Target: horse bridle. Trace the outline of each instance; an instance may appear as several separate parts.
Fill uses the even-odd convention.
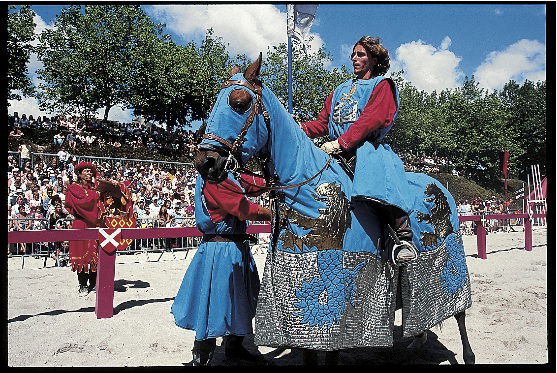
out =
[[[252,109],[242,127],[237,137],[233,143],[213,134],[204,134],[202,138],[216,141],[225,147],[229,154],[224,167],[226,171],[236,171],[240,169],[240,162],[241,156],[238,151],[240,147],[245,141],[245,135],[253,123],[256,115],[261,113],[267,126],[269,129],[269,115],[264,106],[262,100],[262,90],[259,86],[243,80],[225,80],[221,86],[221,90],[234,85],[239,85],[244,87],[251,91],[255,96],[255,102],[252,106]]]
[[[232,143],[216,135],[208,133],[203,134],[202,138],[216,141],[220,144],[225,147],[229,154],[225,163],[224,170],[229,171],[234,173],[240,171],[254,175],[251,171],[245,169],[240,165],[241,155],[238,151],[239,147],[245,142],[245,136],[253,123],[257,114],[262,114],[269,134],[270,134],[270,117],[264,106],[262,99],[262,87],[243,80],[225,80],[221,86],[221,90],[229,87],[233,85],[240,85],[250,90],[255,96],[255,102],[238,135]],[[310,182],[322,173],[329,165],[333,158],[332,153],[323,168],[310,178],[300,183],[288,185],[271,185],[271,179],[277,179],[269,175],[265,176],[266,186],[253,185],[246,182],[249,185],[271,191],[289,189],[302,186]],[[267,170],[266,163],[262,169]]]

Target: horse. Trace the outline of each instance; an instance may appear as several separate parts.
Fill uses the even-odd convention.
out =
[[[229,79],[225,80],[207,119],[194,161],[197,170],[207,182],[219,183],[226,177],[245,169],[244,165],[252,159],[261,160],[263,173],[268,183],[273,210],[272,233],[265,264],[255,319],[254,343],[262,346],[300,348],[309,362],[317,351],[327,351],[326,356],[338,356],[338,351],[358,347],[393,347],[394,316],[396,309],[401,308],[403,337],[414,337],[412,346],[423,344],[426,331],[452,316],[457,320],[463,348],[463,361],[468,364],[475,364],[475,357],[469,342],[465,325],[465,310],[471,306],[470,282],[454,199],[439,181],[424,174],[407,172],[407,191],[414,201],[410,220],[418,255],[417,259],[403,266],[396,266],[386,259],[385,248],[388,232],[373,211],[364,205],[350,202],[352,181],[340,161],[322,151],[308,138],[272,91],[259,80],[262,54],[242,74],[237,67],[231,71]]]

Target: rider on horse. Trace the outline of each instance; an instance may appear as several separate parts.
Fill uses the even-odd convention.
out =
[[[417,251],[412,242],[413,236],[408,215],[412,207],[403,186],[407,184],[404,167],[400,159],[383,140],[385,136],[394,125],[399,107],[398,91],[392,80],[382,76],[389,68],[389,51],[380,44],[380,39],[364,36],[354,45],[351,57],[355,78],[346,81],[337,87],[326,99],[323,110],[319,114],[317,120],[301,123],[300,126],[311,139],[326,135],[332,140],[323,144],[320,148],[327,153],[335,155],[349,175],[353,178],[354,188],[351,198],[352,203],[364,203],[374,210],[389,230],[392,242],[390,259],[393,263],[398,265],[406,263],[417,258]]]

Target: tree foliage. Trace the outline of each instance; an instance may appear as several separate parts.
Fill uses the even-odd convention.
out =
[[[522,150],[510,163],[512,165],[520,165],[521,167],[515,171],[522,178],[526,178],[526,174],[531,172],[528,166],[532,165],[539,164],[543,174],[546,170],[546,128],[547,124],[546,115],[546,81],[534,83],[527,80],[520,86],[516,82],[511,80],[504,86],[503,90],[499,93],[499,97],[505,109],[509,116],[508,121],[508,126],[514,135],[513,139],[518,147]]]
[[[130,103],[136,113],[150,119],[166,123],[168,129],[178,125],[183,126],[191,123],[191,121],[205,119],[208,113],[221,84],[231,67],[232,62],[221,39],[214,37],[211,28],[198,48],[193,41],[184,46],[177,45],[170,40],[162,42],[137,56],[139,68],[132,88],[133,96]]]
[[[39,38],[38,54],[45,67],[38,74],[44,82],[38,95],[41,108],[52,112],[90,115],[103,107],[106,120],[110,108],[116,105],[133,108],[134,114],[166,124],[168,129],[177,126],[186,126],[193,121],[206,119],[222,83],[234,64],[244,70],[251,61],[244,55],[229,56],[226,44],[209,29],[199,46],[192,42],[180,46],[163,33],[163,25],[153,23],[138,5],[88,5],[65,7],[56,18],[55,28],[44,31]],[[462,87],[429,93],[419,90],[401,77],[401,72],[391,75],[399,89],[401,103],[396,126],[390,131],[385,140],[400,154],[435,155],[445,158],[461,173],[485,186],[494,187],[501,183],[500,152],[510,152],[509,169],[510,176],[524,178],[531,164],[540,164],[544,174],[546,161],[546,82],[526,82],[520,85],[511,80],[500,92],[489,92],[480,88],[474,77],[466,78]],[[339,84],[353,75],[346,67],[328,68],[330,57],[325,48],[308,55],[295,45],[293,49],[293,115],[299,121],[314,120],[322,109],[326,97]],[[31,89],[25,68],[32,38],[32,12],[25,6],[9,14],[9,89],[29,93]],[[271,89],[286,107],[288,98],[287,85],[287,45],[282,43],[268,49],[261,73],[263,82]]]
[[[545,83],[538,84],[536,90],[530,82],[525,82],[523,87],[513,84],[507,85],[502,93],[490,92],[480,88],[477,82],[472,78],[466,78],[462,87],[431,94],[418,90],[410,83],[397,79],[401,98],[400,110],[395,128],[387,135],[386,141],[392,144],[395,149],[401,152],[411,152],[418,155],[437,155],[449,160],[458,172],[485,186],[495,188],[501,185],[502,176],[500,158],[501,152],[508,151],[510,155],[509,166],[509,174],[515,177],[524,177],[529,165],[535,163],[545,164]]]
[[[300,121],[307,121],[315,119],[316,115],[323,109],[323,105],[328,95],[341,83],[352,76],[344,66],[330,70],[325,67],[330,57],[322,48],[314,54],[306,54],[299,48],[293,47],[292,88],[293,115]],[[284,105],[288,105],[288,75],[287,46],[284,42],[269,49],[261,73],[265,83],[275,94]]]
[[[35,36],[34,32],[35,26],[33,19],[34,14],[29,5],[21,6],[18,11],[14,5],[8,5],[7,32],[7,76],[8,100],[21,100],[22,97],[19,92],[24,96],[29,96],[33,95],[34,91],[32,82],[28,75],[28,70],[27,66],[33,49],[31,42],[34,40]]]
[[[39,76],[45,83],[40,85],[41,90],[38,96],[41,109],[61,113],[78,113],[82,115],[90,115],[100,109],[104,109],[104,119],[107,120],[110,109],[116,105],[126,106],[129,102],[130,87],[133,80],[136,63],[137,50],[152,47],[161,33],[162,26],[154,24],[138,5],[87,5],[83,6],[70,6],[63,9],[56,19],[54,29],[45,30],[39,37],[38,55],[45,67],[37,72]]]

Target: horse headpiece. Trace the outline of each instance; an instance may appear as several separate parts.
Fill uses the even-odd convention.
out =
[[[262,131],[252,124],[258,121],[264,121],[268,128],[269,116],[265,109],[262,98],[263,86],[259,79],[262,56],[260,52],[259,58],[249,66],[245,73],[241,74],[236,66],[230,73],[230,78],[222,83],[221,88],[207,122],[207,126],[201,142],[198,146],[199,151],[195,159],[195,166],[204,178],[211,182],[219,182],[225,179],[228,171],[235,171],[252,155],[261,148],[260,137],[268,135],[268,131]],[[254,131],[255,136],[246,136],[249,130]],[[226,122],[226,126],[220,125]]]

